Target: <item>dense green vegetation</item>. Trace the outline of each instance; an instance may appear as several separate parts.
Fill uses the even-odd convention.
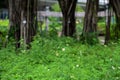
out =
[[[119,41],[117,45],[117,43],[113,43],[108,46],[104,46],[99,44],[98,45],[90,46],[86,44],[82,44],[78,41],[75,40],[77,39],[68,38],[70,37],[65,37],[61,38],[54,35],[50,35],[46,37],[43,35],[41,36],[39,35],[35,37],[33,42],[31,43],[32,47],[30,50],[26,50],[20,49],[19,51],[15,51],[15,48],[13,44],[14,42],[9,43],[6,48],[2,48],[1,46],[0,55],[0,79],[3,80],[118,80],[120,79],[119,74],[120,76],[120,69],[119,60],[120,62],[119,55],[120,55],[119,52],[120,51],[119,47]],[[1,25],[0,26],[2,34],[4,34],[6,35],[8,28],[5,26],[8,26],[8,21],[1,21]],[[51,34],[54,34],[54,32],[56,29],[51,28]],[[55,25],[54,20],[53,23],[49,26]],[[5,39],[5,36],[3,36],[2,39]],[[101,24],[103,23],[98,23]],[[57,23],[56,26],[58,25]]]
[[[119,56],[120,56],[119,50],[120,45],[119,34],[119,14],[116,15],[116,20],[118,17],[118,20],[114,24],[110,19],[108,15],[108,23],[105,23],[105,17],[100,18],[98,22],[97,19],[97,13],[99,5],[99,0],[94,1],[92,0],[87,0],[86,9],[84,20],[84,25],[83,22],[83,18],[76,18],[76,21],[74,15],[77,2],[77,0],[73,0],[73,2],[68,0],[58,0],[60,7],[61,5],[61,10],[60,9],[57,3],[50,8],[54,11],[60,11],[62,10],[63,16],[62,18],[47,17],[50,21],[49,28],[49,30],[46,29],[46,25],[45,25],[47,21],[42,21],[38,22],[38,27],[36,23],[37,19],[34,19],[38,17],[35,13],[37,8],[37,0],[25,0],[24,2],[20,0],[16,1],[9,0],[9,3],[12,5],[8,7],[13,10],[8,13],[12,14],[9,19],[12,24],[10,26],[12,30],[9,31],[8,28],[9,21],[7,20],[0,20],[0,80],[120,80],[120,63],[119,65],[120,60]],[[115,13],[119,13],[120,7],[118,4],[118,9],[116,9],[115,4],[120,3],[120,1],[118,0],[114,1],[110,0],[111,2],[107,5],[111,4],[114,9]],[[84,11],[82,9],[77,6],[76,11],[80,12]],[[8,35],[13,32],[13,37],[8,36]],[[104,43],[103,37],[104,38],[105,36],[105,44],[107,45],[103,45]],[[58,36],[59,33],[62,33],[62,35]],[[62,26],[62,20],[64,24]],[[97,34],[103,34],[101,35],[97,36],[99,35]],[[19,9],[21,9],[20,11],[19,13]],[[23,20],[27,18],[27,20]],[[96,28],[97,26],[98,30]],[[61,4],[64,3],[66,4]],[[28,15],[23,15],[26,14]],[[109,14],[109,10],[108,13]]]
[[[84,45],[77,41],[68,37],[69,38],[49,37],[44,37],[36,36],[35,41],[30,44],[32,44],[32,48],[29,50],[20,50],[20,52],[19,53],[14,51],[14,46],[13,48],[10,44],[8,47],[1,50],[0,51],[0,79],[3,80],[119,80],[120,78],[120,63],[119,65],[120,60],[119,55],[120,57],[120,52],[119,54],[120,48],[119,48],[120,43],[116,44],[117,43],[113,43],[108,46],[99,45],[89,46],[84,44]]]
[[[120,57],[120,52],[119,54],[120,48],[120,42],[114,43],[109,44],[108,46],[104,45],[97,44],[92,46],[85,44],[83,44],[75,39],[67,37],[59,37],[55,36],[55,35],[57,28],[55,27],[56,29],[51,28],[50,32],[51,32],[49,36],[43,35],[37,35],[34,39],[34,40],[31,44],[31,49],[27,50],[25,50],[21,48],[17,51],[15,51],[14,41],[8,44],[7,44],[6,48],[1,47],[0,52],[0,80],[119,80],[120,78],[120,63],[119,65],[120,60],[119,55]],[[6,21],[0,21],[0,26],[1,30],[0,30],[2,34],[6,35],[8,30],[9,29],[5,26],[8,26],[8,21],[4,20]],[[53,19],[53,21],[50,26],[54,25],[58,26],[61,24],[55,24]],[[1,46],[4,44],[5,36],[2,36],[3,41],[1,45]],[[104,26],[101,21],[98,25]],[[81,25],[78,25],[78,29],[79,27]]]
[[[9,21],[7,20],[0,20],[0,48],[5,45],[3,44],[6,42],[6,38],[8,31],[8,27]]]

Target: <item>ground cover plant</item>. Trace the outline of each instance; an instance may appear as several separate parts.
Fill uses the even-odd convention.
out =
[[[119,80],[120,78],[120,66],[119,61],[120,63],[120,57],[119,59],[120,54],[119,51],[120,51],[119,47],[120,43],[113,43],[108,46],[98,45],[90,46],[86,44],[82,44],[79,42],[71,38],[66,38],[52,37],[54,38],[48,37],[44,37],[36,36],[35,41],[34,41],[31,43],[32,47],[30,50],[21,50],[19,53],[14,51],[14,47],[10,45],[7,48],[0,50],[0,79],[3,80]]]
[[[34,36],[34,40],[31,44],[31,49],[27,50],[25,50],[21,48],[17,51],[15,51],[15,46],[12,44],[15,42],[8,43],[6,47],[7,48],[1,47],[0,52],[0,80],[118,80],[120,79],[119,74],[120,76],[120,63],[119,65],[120,60],[119,55],[120,57],[120,48],[119,50],[120,41],[119,41],[115,43],[112,42],[108,45],[102,45],[98,43],[99,44],[93,45],[91,46],[87,44],[82,44],[79,40],[68,37],[58,37],[58,36],[54,34],[57,32],[51,31],[53,32],[46,36],[45,34]],[[1,31],[5,36],[0,38],[5,39],[7,33],[8,27],[8,22],[9,21],[5,20],[1,22],[1,26],[0,24]]]
[[[119,50],[120,44],[120,16],[119,18],[120,12],[120,0],[104,0],[104,4],[101,0],[88,0],[80,2],[80,0],[62,0],[54,1],[58,4],[52,4],[53,1],[47,0],[51,2],[46,2],[46,0],[41,1],[35,0],[23,0],[25,1],[19,0],[5,0],[1,2],[1,9],[7,13],[2,12],[1,16],[0,25],[0,80],[120,80],[120,63],[119,65],[120,60],[119,55],[120,57],[120,48]],[[49,15],[51,11],[60,12],[62,13],[62,17],[60,14],[54,15],[55,14]],[[3,20],[2,15],[9,16],[9,20]],[[85,12],[77,16],[75,16],[76,12]],[[38,12],[39,10],[45,11],[44,15]],[[101,11],[100,15],[97,14]]]
[[[3,45],[4,46],[6,39],[6,38],[8,31],[9,20],[0,20],[0,49]]]

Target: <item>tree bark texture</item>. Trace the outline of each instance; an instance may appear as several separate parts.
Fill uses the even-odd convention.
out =
[[[9,0],[9,17],[10,25],[10,29],[8,35],[10,39],[10,37],[14,37],[14,38],[16,42],[16,48],[19,48],[20,46],[20,41],[19,43],[20,37],[20,24],[21,20],[20,17],[21,19],[20,15],[21,17],[20,11],[21,13],[21,8],[20,7],[21,1],[19,0]]]
[[[107,16],[106,29],[105,42],[105,44],[108,44],[110,41],[111,36],[110,32],[111,20],[111,14],[112,16],[111,11],[111,5],[109,3],[108,8],[108,12],[107,13],[108,15]]]
[[[32,40],[34,35],[36,34],[37,24],[36,25],[37,19],[36,20],[37,16],[36,13],[37,15],[37,0],[22,0],[21,8],[22,6],[21,13],[21,22],[22,20],[21,25],[21,38],[23,39],[25,46],[26,44],[29,45]]]
[[[15,37],[16,44],[16,48],[20,48],[20,46],[25,45],[23,46],[28,45],[29,45],[32,40],[33,36],[36,34],[37,18],[37,0],[9,0],[9,11],[10,23],[10,27],[9,34],[13,33],[14,39]],[[20,40],[24,41],[21,43],[24,43],[20,45]],[[10,34],[9,37],[11,37]]]
[[[95,40],[97,40],[97,14],[98,10],[99,0],[87,0],[86,7],[85,15],[84,20],[84,24],[82,36],[82,40],[83,40],[88,43],[90,44],[94,43]]]
[[[114,30],[115,34],[114,39],[119,39],[120,37],[120,0],[110,0],[110,4],[112,7],[115,13],[116,17],[116,25]]]
[[[76,26],[75,15],[76,3],[77,5],[77,0],[58,0],[60,7],[62,11],[63,17],[63,22],[62,35],[67,36],[72,36],[70,37],[74,36],[75,32],[76,32],[75,28]]]

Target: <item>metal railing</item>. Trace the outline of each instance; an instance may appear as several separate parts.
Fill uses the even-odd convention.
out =
[[[42,11],[38,11],[37,14],[38,21],[41,20],[41,17],[62,17],[62,13],[60,12],[56,12],[48,11],[50,12]],[[84,17],[85,16],[85,12],[76,12],[75,16],[78,17]],[[105,17],[106,15],[106,14],[103,10],[102,12],[98,12],[98,16],[101,17]]]

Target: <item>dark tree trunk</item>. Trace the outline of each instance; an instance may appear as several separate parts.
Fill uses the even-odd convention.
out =
[[[8,34],[9,38],[12,37],[15,39],[16,43],[16,48],[19,48],[20,46],[20,41],[19,43],[20,39],[20,21],[21,23],[20,15],[21,17],[20,12],[21,12],[20,3],[21,3],[20,0],[9,0],[9,15],[10,25],[10,29]]]
[[[110,0],[110,4],[112,7],[115,13],[116,17],[116,25],[114,30],[115,34],[114,39],[119,39],[120,37],[120,0]]]
[[[30,45],[30,41],[31,42],[33,37],[36,33],[37,25],[37,0],[9,0],[9,8],[10,24],[9,37],[11,37],[11,35],[13,35],[16,42],[16,48],[22,47],[24,45],[25,48],[27,46],[25,45]],[[24,44],[20,44],[20,43],[20,40],[24,41],[22,42],[21,43],[23,43]],[[11,34],[12,32],[13,34]]]
[[[105,44],[108,44],[110,41],[111,36],[110,35],[110,29],[111,17],[111,8],[110,10],[111,7],[109,3],[108,10],[107,15],[108,13],[107,17],[107,21],[106,30],[105,40]]]
[[[75,22],[75,12],[77,1],[78,0],[58,0],[60,6],[62,11],[63,17],[63,24],[62,35],[67,36],[72,36],[70,37],[74,36],[75,32],[76,23]]]
[[[97,41],[97,14],[98,10],[99,0],[87,0],[86,8],[84,22],[84,26],[82,36],[82,40],[90,44],[96,43],[94,42]]]
[[[30,43],[32,40],[34,35],[36,34],[37,27],[36,23],[37,21],[36,17],[37,19],[37,0],[22,0],[22,5],[21,3],[22,8],[21,13],[21,21],[22,19],[21,26],[21,38],[22,38],[24,42],[23,41],[24,45],[28,45],[29,48]]]

